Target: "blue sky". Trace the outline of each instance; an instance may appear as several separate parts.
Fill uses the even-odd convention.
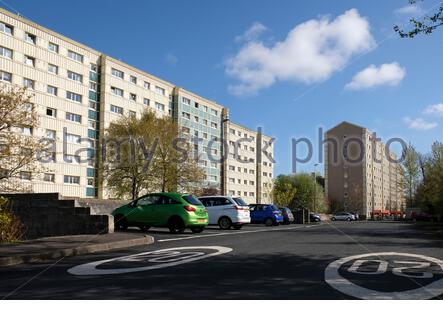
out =
[[[383,138],[398,137],[411,142],[422,152],[428,151],[432,142],[443,137],[443,84],[441,78],[443,47],[443,29],[429,36],[420,36],[412,40],[400,38],[393,33],[393,24],[406,23],[410,14],[419,14],[442,2],[426,0],[418,7],[405,7],[408,0],[379,1],[375,6],[373,1],[231,1],[130,1],[121,2],[99,1],[17,1],[7,0],[7,4],[25,17],[105,53],[229,107],[232,120],[252,128],[262,126],[265,132],[275,137],[276,174],[291,172],[291,138],[307,137],[317,141],[316,131],[319,126],[328,129],[345,120],[367,127]],[[311,171],[315,160],[297,169]],[[308,54],[311,49],[318,53],[318,58]],[[287,35],[294,29],[291,40]]]

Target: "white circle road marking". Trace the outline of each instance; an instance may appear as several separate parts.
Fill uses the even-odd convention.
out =
[[[402,256],[422,259],[437,264],[443,271],[443,261],[438,259],[422,255],[405,253],[387,252],[383,252],[379,253],[372,253],[352,256],[343,258],[330,263],[325,270],[325,281],[333,288],[343,293],[356,298],[365,299],[391,300],[422,299],[430,299],[439,296],[443,294],[443,279],[438,280],[423,287],[410,290],[395,292],[381,292],[365,288],[357,285],[346,279],[339,274],[339,270],[341,266],[350,261],[357,259],[374,256],[378,257],[383,256]]]
[[[232,251],[232,248],[217,246],[195,246],[191,247],[170,248],[141,253],[97,261],[76,266],[69,269],[68,272],[74,275],[105,275],[138,272],[163,268],[170,267],[203,259],[227,253]],[[143,256],[148,256],[151,255],[155,256],[147,261],[152,262],[158,262],[166,258],[163,263],[143,267],[108,269],[97,269],[97,266],[110,262],[117,261],[124,261],[128,262],[135,261]],[[199,250],[197,249],[210,250],[216,251],[212,253],[192,252],[186,252],[181,253],[180,250]],[[164,253],[163,257],[155,257],[160,255]],[[185,257],[179,258],[180,254]]]

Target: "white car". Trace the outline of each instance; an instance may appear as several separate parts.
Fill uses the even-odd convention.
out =
[[[198,198],[208,210],[209,225],[218,225],[223,230],[227,230],[232,227],[237,230],[241,229],[244,224],[249,224],[251,221],[249,208],[247,203],[241,197],[221,196],[205,196]]]

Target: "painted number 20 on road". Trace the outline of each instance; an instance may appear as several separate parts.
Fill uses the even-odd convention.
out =
[[[433,277],[433,274],[429,272],[423,272],[419,271],[431,266],[431,263],[427,262],[409,261],[402,261],[396,260],[392,262],[397,265],[403,265],[392,268],[392,273],[397,276],[413,278],[421,278],[425,279]],[[389,262],[384,260],[365,260],[359,259],[354,262],[346,271],[357,274],[372,275],[378,275],[385,274],[388,270]],[[369,264],[378,264],[377,270],[372,271],[360,270],[362,266],[363,266]]]

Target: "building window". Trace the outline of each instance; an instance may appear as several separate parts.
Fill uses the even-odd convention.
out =
[[[112,67],[111,72],[112,75],[122,79],[124,79],[124,72],[114,68],[113,69]]]
[[[113,105],[111,105],[110,108],[111,112],[113,112],[119,114],[123,114],[123,109],[124,108]]]
[[[81,140],[81,136],[72,134],[68,134],[67,132],[66,137],[66,141],[69,143],[80,144]]]
[[[146,81],[144,83],[144,88],[149,90],[150,88],[150,83]]]
[[[199,121],[199,117],[198,116],[194,116],[194,121],[198,123]]]
[[[65,175],[64,178],[64,183],[69,184],[80,184],[80,178],[79,176],[75,176]]]
[[[29,136],[32,136],[33,132],[33,129],[29,127],[23,127],[21,128],[22,134]]]
[[[218,116],[218,111],[213,109],[211,109],[211,114],[217,116]]]
[[[130,93],[129,96],[130,100],[134,101],[134,103],[137,99],[137,98],[136,94],[132,93]]]
[[[13,35],[13,28],[14,30],[13,26],[6,24],[2,22],[0,22],[0,31],[1,31],[10,35]]]
[[[121,89],[115,87],[111,87],[111,92],[115,95],[123,97],[124,91]]]
[[[97,83],[93,82],[90,82],[89,85],[89,89],[95,92],[97,92],[98,88],[98,87]]]
[[[160,111],[165,111],[165,105],[157,102],[155,104],[155,108]]]
[[[36,36],[32,34],[28,33],[25,33],[25,41],[34,45],[36,44]]]
[[[80,103],[82,102],[82,95],[78,94],[68,91],[66,93],[66,98],[69,100],[74,101]]]
[[[189,120],[190,118],[190,114],[185,112],[182,112],[182,117]]]
[[[81,115],[76,114],[72,113],[66,112],[66,120],[72,121],[74,122],[81,123]]]
[[[83,55],[80,54],[70,50],[68,50],[68,57],[73,60],[83,63]]]
[[[233,178],[229,178],[229,182],[231,183],[235,183],[235,179]]]
[[[48,46],[48,50],[53,52],[58,53],[59,51],[59,46],[57,44],[50,42],[49,42]]]
[[[44,173],[43,180],[43,181],[47,182],[51,182],[54,183],[55,181],[55,174],[49,173]]]
[[[90,66],[90,71],[97,73],[98,71],[98,65],[93,63],[91,63]]]
[[[58,91],[57,87],[52,86],[48,85],[47,88],[47,93],[52,95],[57,96],[58,92]]]
[[[56,109],[50,108],[46,108],[46,114],[47,116],[55,118],[56,116]]]
[[[134,76],[130,76],[130,82],[134,84],[137,84],[137,78]]]
[[[89,101],[89,107],[90,109],[97,110],[97,102],[91,101]]]
[[[211,128],[213,128],[217,129],[218,127],[217,123],[213,122],[211,122]]]
[[[56,131],[54,130],[46,129],[46,138],[48,139],[55,140],[56,138]]]
[[[190,133],[190,128],[186,127],[182,127],[182,132],[188,134]]]
[[[136,117],[136,112],[134,111],[129,111],[128,113],[129,117]]]
[[[48,73],[57,74],[58,74],[58,66],[52,64],[48,64]]]
[[[144,105],[149,106],[150,104],[150,99],[146,98],[144,98],[143,101]]]
[[[190,107],[191,101],[191,100],[185,97],[182,97],[182,103],[186,105],[189,105]]]
[[[30,181],[31,179],[31,172],[25,171],[21,171],[19,175],[20,175],[20,179],[22,180],[26,180]]]
[[[166,92],[165,89],[157,86],[156,85],[155,90],[156,93],[164,96]]]
[[[4,71],[0,71],[0,81],[3,81],[11,83],[12,81],[12,74]]]
[[[7,58],[12,59],[13,51],[7,48],[3,47],[0,46],[0,55]]]
[[[34,89],[34,84],[35,86],[34,80],[28,79],[29,78],[24,78],[23,83],[24,87],[30,89]]]
[[[83,77],[82,75],[68,70],[67,74],[69,79],[77,82],[82,83],[83,81]]]

